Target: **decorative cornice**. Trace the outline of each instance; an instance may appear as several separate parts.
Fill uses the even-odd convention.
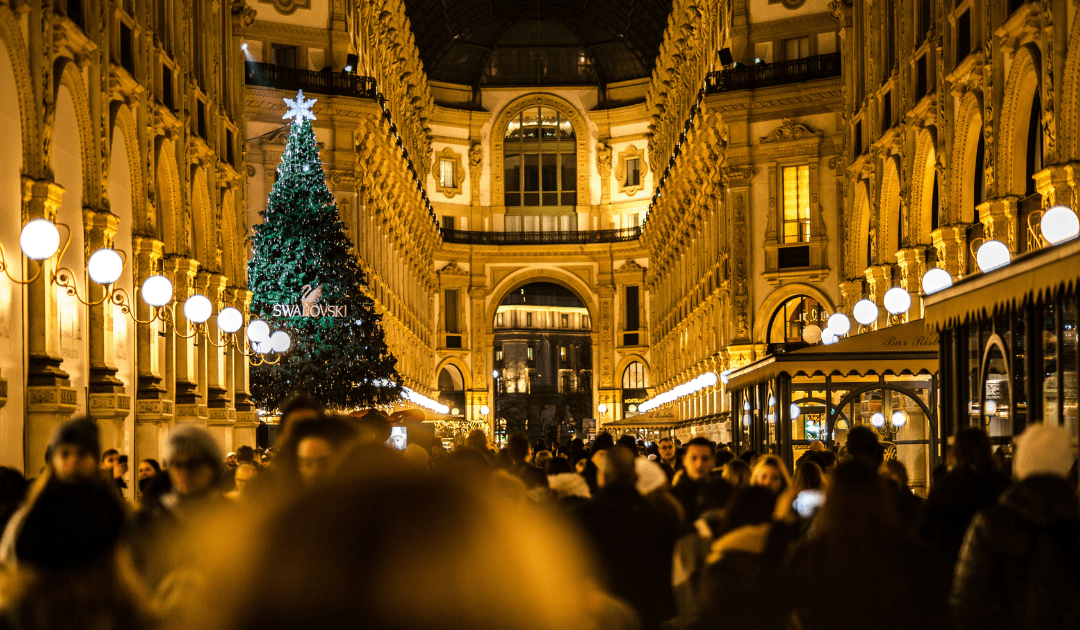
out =
[[[823,135],[821,131],[815,131],[803,124],[795,122],[788,118],[784,118],[780,126],[776,128],[769,134],[760,138],[760,144],[786,142],[811,138],[819,138]]]

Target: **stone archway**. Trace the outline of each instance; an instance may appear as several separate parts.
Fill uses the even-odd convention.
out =
[[[896,251],[903,247],[903,228],[900,224],[901,204],[900,178],[897,158],[891,156],[884,161],[884,175],[881,186],[881,194],[878,206],[878,224],[876,262],[881,263],[892,263],[896,261]]]
[[[915,156],[912,169],[910,214],[907,218],[909,231],[908,236],[910,245],[928,245],[932,243],[931,232],[939,226],[934,223],[934,197],[938,194],[936,136],[934,130],[928,128],[923,130],[917,135]],[[940,196],[939,198],[938,222],[940,225]]]
[[[995,193],[1000,196],[1008,195],[1025,196],[1026,186],[1026,160],[1017,157],[1027,155],[1026,150],[1018,151],[1017,147],[1027,147],[1028,131],[1033,102],[1040,90],[1041,62],[1039,50],[1030,44],[1018,49],[1011,64],[1001,109],[1000,130],[998,136],[996,179]]]
[[[948,223],[962,222],[971,224],[976,219],[974,182],[976,177],[982,176],[976,170],[980,141],[983,133],[982,108],[981,99],[974,93],[967,93],[961,101],[954,134],[952,166],[949,184],[950,189],[949,218]]]

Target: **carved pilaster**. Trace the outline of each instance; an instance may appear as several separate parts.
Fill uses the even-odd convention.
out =
[[[180,334],[169,335],[169,346],[166,353],[167,363],[173,365],[175,381],[174,399],[177,404],[176,410],[177,420],[181,415],[181,406],[189,407],[198,403],[202,399],[198,387],[198,377],[196,348],[194,338],[185,338],[180,335],[191,335],[191,327],[183,312],[183,302],[194,293],[194,282],[199,266],[197,261],[189,258],[175,257],[165,260],[165,272],[172,282],[174,287],[175,301],[172,315],[174,331]],[[197,413],[191,415],[197,417]]]
[[[1018,198],[1014,196],[1009,196],[1004,198],[992,199],[979,205],[977,209],[984,228],[984,236],[986,240],[998,240],[1006,244],[1014,255],[1018,250],[1017,244],[1018,224]]]
[[[947,226],[934,230],[931,234],[934,247],[937,251],[938,266],[946,270],[955,278],[962,277],[965,273],[967,262],[967,235],[964,226]]]
[[[860,279],[852,279],[839,284],[840,289],[842,309],[845,313],[851,313],[854,305],[864,297],[864,280]]]

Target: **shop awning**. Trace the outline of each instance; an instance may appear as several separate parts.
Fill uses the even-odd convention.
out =
[[[889,327],[873,332],[850,336],[830,345],[818,345],[787,353],[777,353],[733,371],[728,376],[727,390],[739,389],[772,379],[783,373],[792,376],[858,376],[892,374],[932,374],[938,370],[937,335],[924,327],[924,320],[918,320],[902,325]]]
[[[1070,291],[1080,280],[1080,238],[1071,242],[1047,248],[1019,257],[1007,266],[985,273],[974,274],[955,283],[952,287],[925,298],[925,320],[929,329],[935,331],[954,327],[982,317],[992,316],[995,312],[1005,309],[1019,307],[1030,301],[1051,300],[1057,293]]]

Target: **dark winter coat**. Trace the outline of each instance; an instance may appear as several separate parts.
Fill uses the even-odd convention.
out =
[[[659,628],[662,622],[674,616],[675,608],[671,583],[673,550],[676,538],[677,524],[651,505],[632,487],[605,487],[598,490],[592,499],[574,507],[573,513],[584,532],[587,543],[595,553],[602,578],[611,594],[627,602],[637,610],[646,629]]]
[[[1009,484],[1009,480],[995,470],[979,473],[966,468],[956,468],[947,473],[940,483],[934,487],[923,504],[914,526],[915,535],[930,546],[934,562],[934,588],[947,590],[952,580],[953,571],[965,533],[974,515],[985,506],[993,504]]]
[[[1080,504],[1073,488],[1063,477],[1035,476],[1016,483],[1003,494],[997,503],[981,511],[974,519],[966,535],[956,572],[950,601],[958,630],[1049,630],[1080,629]]]

